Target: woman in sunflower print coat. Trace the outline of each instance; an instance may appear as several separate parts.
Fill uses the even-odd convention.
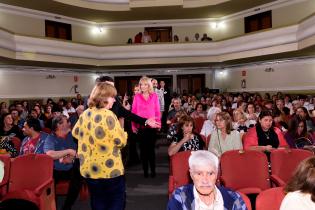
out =
[[[116,116],[113,112],[109,110],[115,101],[115,96],[117,92],[114,86],[106,83],[97,83],[91,93],[88,104],[89,108],[82,113],[72,132],[74,137],[78,139],[78,157],[80,160],[80,173],[85,179],[89,188],[91,199],[91,206],[93,210],[123,210],[125,203],[125,188],[124,169],[121,157],[120,149],[125,146],[127,137]]]

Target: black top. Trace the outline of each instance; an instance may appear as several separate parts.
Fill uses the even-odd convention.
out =
[[[116,100],[113,105],[111,109],[111,111],[113,111],[117,117],[118,118],[122,117],[126,119],[134,122],[141,125],[145,125],[145,123],[147,119],[139,116],[126,109],[122,106],[121,100],[116,96],[115,99]]]

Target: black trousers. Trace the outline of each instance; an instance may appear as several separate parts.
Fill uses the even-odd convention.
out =
[[[62,209],[71,209],[72,206],[75,202],[79,194],[81,187],[83,178],[81,177],[80,172],[79,165],[79,161],[80,160],[76,159],[71,169],[67,171],[62,171],[54,170],[53,174],[54,178],[55,184],[55,187],[57,183],[61,181],[66,180],[70,181],[68,192],[64,203]]]
[[[140,146],[140,156],[145,177],[146,176],[148,176],[149,166],[151,171],[151,175],[155,176],[156,172],[155,170],[156,166],[155,159],[155,151],[156,133],[156,129],[148,128],[140,128],[138,131],[138,138]]]

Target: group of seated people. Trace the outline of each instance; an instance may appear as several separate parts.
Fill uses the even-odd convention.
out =
[[[167,120],[169,127],[167,138],[171,144],[168,151],[170,157],[180,151],[207,149],[220,156],[226,151],[240,149],[250,149],[262,151],[268,151],[279,148],[304,148],[312,149],[314,144],[314,136],[315,126],[312,113],[314,109],[315,98],[311,101],[306,101],[304,95],[290,103],[287,98],[283,98],[280,94],[272,100],[266,99],[262,101],[260,95],[241,94],[234,96],[230,94],[214,94],[202,96],[198,101],[197,96],[182,96],[182,98],[173,98]]]
[[[53,176],[56,184],[63,180],[69,180],[70,182],[67,196],[63,205],[62,209],[66,210],[71,208],[75,201],[80,191],[82,180],[79,169],[79,162],[76,157],[77,151],[77,140],[71,135],[72,127],[76,122],[84,109],[83,105],[78,105],[75,109],[66,102],[64,107],[60,107],[51,100],[48,100],[45,108],[45,112],[42,114],[41,107],[36,103],[29,115],[24,118],[20,117],[23,115],[18,115],[18,120],[15,122],[11,113],[17,110],[12,108],[9,112],[3,114],[1,120],[2,123],[0,129],[1,142],[0,145],[2,154],[6,153],[13,157],[29,154],[46,154],[54,159],[54,169]],[[20,150],[11,140],[12,137],[17,137],[20,141]],[[20,122],[23,122],[23,126],[20,128]],[[59,106],[60,104],[65,101],[61,100]]]

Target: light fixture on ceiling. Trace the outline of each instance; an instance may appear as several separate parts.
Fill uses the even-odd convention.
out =
[[[208,24],[212,27],[210,28],[217,30],[218,29],[222,29],[226,27],[226,26],[225,22],[221,21],[223,22],[211,22]]]

